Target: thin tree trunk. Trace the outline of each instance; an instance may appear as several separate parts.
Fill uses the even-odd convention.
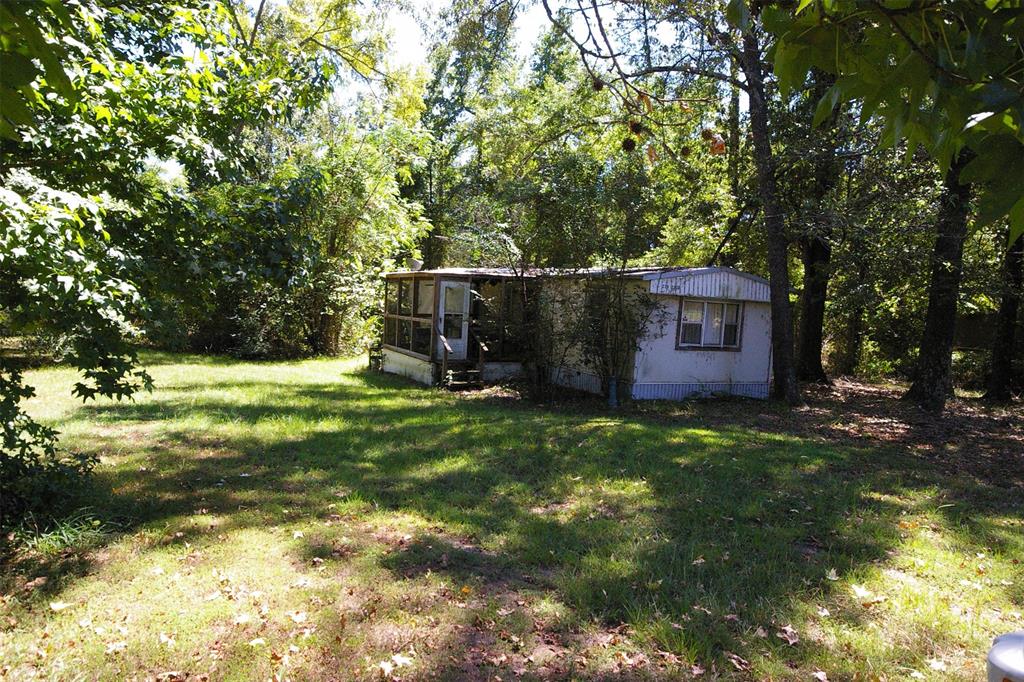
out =
[[[778,191],[774,156],[771,148],[769,132],[769,115],[763,79],[763,65],[758,40],[751,30],[743,34],[742,66],[748,89],[750,123],[755,163],[767,237],[767,258],[769,271],[772,324],[772,342],[774,378],[773,395],[791,404],[799,404],[801,400],[795,372],[792,315],[789,299],[790,281],[788,270],[788,242],[785,232],[785,219],[784,210],[778,199]]]
[[[1002,269],[1003,279],[1003,288],[995,336],[993,342],[990,371],[985,399],[993,401],[1009,401],[1012,397],[1013,361],[1015,353],[1016,329],[1021,296],[1024,285],[1024,237],[1018,237],[1014,243],[1008,246]]]
[[[959,291],[962,273],[963,249],[966,236],[971,186],[960,182],[960,172],[970,159],[968,151],[962,151],[953,161],[945,177],[942,202],[937,219],[937,232],[932,260],[928,307],[924,331],[921,339],[915,379],[906,397],[930,412],[941,413],[952,387],[951,362]]]

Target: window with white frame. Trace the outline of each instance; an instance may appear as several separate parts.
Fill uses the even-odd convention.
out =
[[[706,300],[681,299],[680,304],[677,334],[677,349],[720,349],[735,350],[739,348],[740,336],[741,304]]]

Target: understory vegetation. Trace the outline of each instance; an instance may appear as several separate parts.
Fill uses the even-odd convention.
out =
[[[1017,501],[1022,473],[1020,412],[979,412],[957,402],[948,431],[937,420],[918,421],[879,389],[849,384],[845,395],[821,393],[793,421],[777,406],[747,400],[650,406],[608,415],[597,401],[536,407],[502,391],[456,394],[413,386],[400,379],[365,372],[360,361],[332,360],[248,364],[219,358],[146,354],[143,359],[158,388],[127,405],[101,400],[84,406],[68,398],[71,368],[33,371],[39,394],[28,406],[34,417],[61,430],[68,449],[101,458],[90,484],[78,490],[61,532],[18,531],[21,544],[0,585],[0,668],[7,679],[162,677],[157,679],[429,679],[641,678],[645,679],[812,679],[979,679],[992,635],[1024,626],[1024,516]],[[854,410],[876,429],[860,431],[843,416]]]

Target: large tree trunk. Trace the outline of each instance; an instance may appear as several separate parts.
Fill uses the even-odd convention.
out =
[[[1008,246],[1003,265],[1003,288],[992,352],[990,371],[985,399],[996,401],[1009,401],[1012,396],[1013,362],[1015,351],[1015,339],[1018,314],[1024,279],[1024,236],[1017,238],[1014,243]]]
[[[803,284],[796,364],[797,377],[803,380],[824,383],[829,382],[822,363],[825,309],[831,270],[832,241],[831,212],[826,208],[828,197],[838,181],[841,170],[838,160],[836,127],[838,116],[833,114],[820,128],[817,136],[821,145],[814,158],[815,181],[811,201],[815,216],[802,240]],[[835,81],[834,76],[815,70],[811,102],[816,103],[823,98]]]
[[[831,245],[827,236],[811,235],[804,238],[802,246],[802,260],[804,268],[797,363],[797,377],[803,380],[828,384],[828,379],[822,363],[825,309],[831,264]]]
[[[942,202],[937,219],[937,232],[932,260],[928,307],[923,335],[921,339],[915,379],[906,397],[930,412],[941,413],[952,387],[951,364],[959,290],[962,272],[963,248],[967,230],[967,223],[971,186],[960,182],[960,172],[969,160],[969,153],[963,150],[953,161],[945,177]]]
[[[763,66],[758,40],[751,30],[743,34],[742,67],[746,79],[749,102],[749,113],[755,163],[767,237],[767,258],[769,271],[772,324],[772,344],[774,376],[773,395],[791,404],[798,404],[800,400],[794,361],[792,314],[789,300],[790,280],[788,270],[788,242],[785,232],[785,213],[779,201],[774,158],[769,137],[769,115],[763,79]]]

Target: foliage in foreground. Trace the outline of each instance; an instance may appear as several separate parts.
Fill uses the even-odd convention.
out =
[[[234,0],[147,3],[145,11],[101,0],[41,0],[0,6],[0,304],[0,332],[35,344],[51,340],[47,354],[82,371],[73,393],[84,401],[101,396],[128,399],[151,384],[137,365],[137,344],[193,345],[252,356],[291,356],[336,351],[350,320],[362,341],[374,276],[424,228],[415,204],[400,197],[401,174],[416,162],[426,139],[413,130],[415,106],[403,100],[360,111],[359,121],[340,124],[333,143],[299,145],[324,98],[350,74],[366,77],[382,68],[378,13],[331,0],[280,5],[262,3],[255,14]],[[34,494],[40,481],[89,469],[56,451],[56,432],[33,423],[20,406],[33,390],[22,381],[23,347],[0,355],[3,512],[0,527],[9,523],[14,512],[51,503],[50,494]],[[414,81],[389,80],[389,97],[416,101]]]
[[[37,420],[62,429],[69,448],[104,456],[93,483],[74,504],[91,508],[73,528],[22,552],[2,574],[0,658],[12,674],[119,678],[177,671],[227,680],[271,677],[380,679],[387,669],[404,679],[502,679],[591,678],[687,679],[695,670],[722,679],[875,679],[978,679],[993,634],[1024,627],[1020,611],[1024,517],[1014,495],[1020,482],[1019,434],[983,412],[930,441],[920,423],[903,436],[918,454],[871,438],[833,440],[844,414],[855,407],[893,430],[904,424],[874,413],[881,399],[838,401],[783,421],[777,409],[761,401],[704,403],[611,414],[588,403],[544,408],[414,387],[399,379],[361,373],[355,361],[320,360],[271,364],[198,357],[147,356],[157,388],[133,404],[76,404],[67,393],[71,369],[43,369],[29,377],[42,394],[29,405]],[[100,532],[86,532],[93,519],[120,521]],[[784,432],[798,418],[810,420],[803,435]],[[977,452],[998,453],[999,466],[970,456]],[[84,548],[63,545],[78,532]]]

